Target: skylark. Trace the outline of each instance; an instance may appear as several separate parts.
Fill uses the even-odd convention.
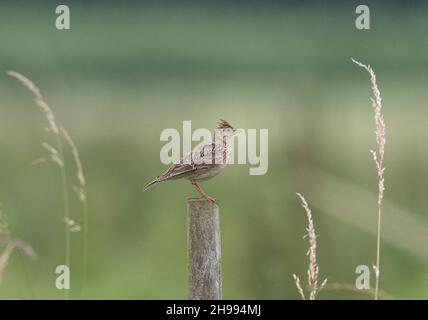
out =
[[[213,203],[217,201],[205,193],[198,184],[198,181],[210,179],[220,173],[227,165],[231,152],[231,145],[233,138],[237,131],[225,120],[220,119],[217,125],[214,136],[214,141],[209,144],[199,146],[183,157],[179,163],[171,165],[165,172],[160,175],[146,186],[143,191],[148,189],[163,181],[174,180],[184,178],[190,181],[202,197]]]

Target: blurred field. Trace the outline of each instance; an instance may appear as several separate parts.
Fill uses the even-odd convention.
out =
[[[428,187],[427,119],[428,49],[426,7],[415,5],[408,7],[372,5],[372,31],[357,31],[354,26],[354,6],[264,5],[161,5],[72,5],[72,30],[60,32],[54,28],[54,6],[21,7],[7,3],[0,9],[0,202],[15,235],[32,244],[40,257],[35,263],[15,253],[6,271],[0,290],[0,298],[62,298],[55,288],[55,267],[63,262],[63,242],[62,207],[57,168],[49,164],[32,166],[31,162],[44,153],[39,143],[47,138],[42,129],[46,123],[27,92],[4,72],[11,69],[25,74],[39,85],[58,117],[73,136],[79,148],[87,175],[90,224],[90,254],[87,298],[171,299],[187,297],[186,232],[186,198],[197,195],[190,184],[184,181],[163,184],[143,194],[142,187],[165,168],[159,161],[160,131],[170,127],[180,129],[183,120],[192,120],[193,127],[211,128],[221,116],[240,128],[269,128],[269,170],[266,176],[248,176],[248,166],[232,166],[217,178],[203,184],[205,191],[219,199],[221,208],[223,271],[223,294],[226,299],[298,299],[291,273],[305,277],[307,267],[304,213],[294,192],[302,192],[312,207],[318,235],[320,273],[332,282],[354,283],[355,267],[360,264],[373,265],[375,257],[376,196],[377,184],[374,165],[369,151],[375,144],[368,75],[350,62],[350,56],[371,64],[377,73],[387,126],[386,183],[384,222],[381,288],[397,299],[428,298],[427,246],[428,226],[426,191]],[[81,249],[80,234],[73,234],[72,298],[80,298]],[[368,298],[359,294],[323,291],[319,299]],[[72,215],[79,217],[78,202],[72,202]]]

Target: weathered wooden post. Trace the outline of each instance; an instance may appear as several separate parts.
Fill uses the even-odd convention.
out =
[[[187,204],[188,218],[188,270],[189,276],[188,280],[189,290],[189,298],[192,300],[213,300],[222,298],[221,267],[220,223],[219,212],[219,206],[204,199],[189,199]]]

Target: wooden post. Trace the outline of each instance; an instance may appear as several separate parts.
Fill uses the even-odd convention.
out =
[[[192,300],[217,300],[222,298],[221,269],[220,221],[219,216],[219,206],[204,199],[189,199],[187,204],[188,218],[188,270],[189,276],[188,280],[189,290],[189,298]]]

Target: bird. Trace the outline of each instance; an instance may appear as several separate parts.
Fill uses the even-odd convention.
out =
[[[156,185],[161,182],[183,178],[189,180],[201,196],[200,199],[205,199],[212,203],[216,203],[216,199],[208,195],[203,191],[198,182],[210,179],[222,172],[228,164],[232,149],[231,144],[234,136],[237,134],[238,130],[234,129],[226,120],[220,119],[218,122],[215,130],[213,142],[208,144],[198,146],[190,152],[181,158],[179,162],[171,165],[168,169],[145,186],[143,192]]]

